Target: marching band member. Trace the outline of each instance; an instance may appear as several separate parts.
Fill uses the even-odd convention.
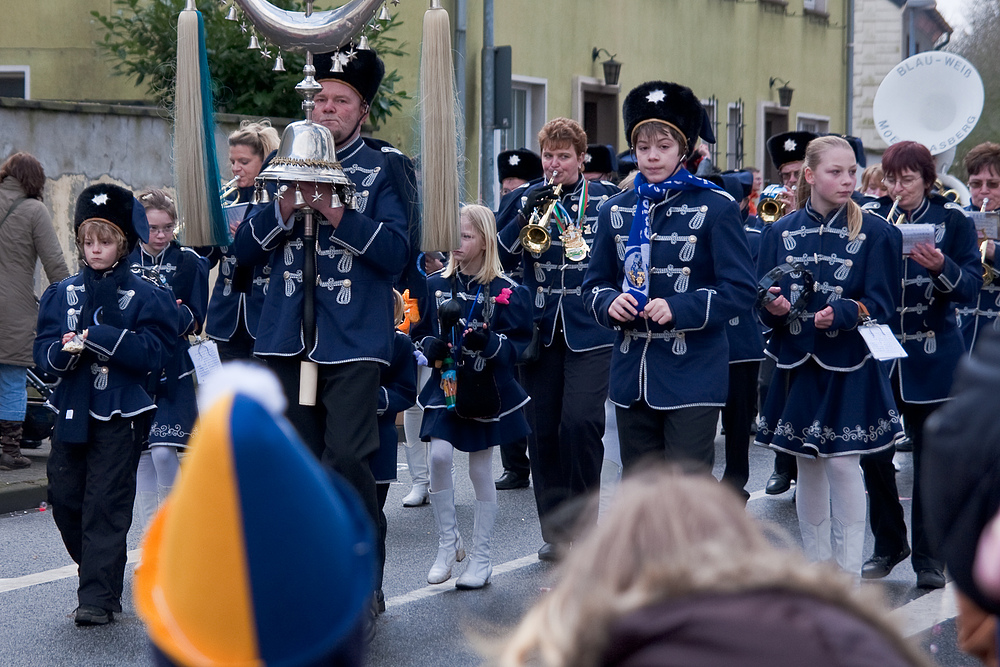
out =
[[[394,170],[389,161],[406,159],[393,147],[372,148],[359,134],[384,73],[384,64],[372,50],[355,50],[352,59],[338,52],[315,56],[316,78],[323,90],[315,95],[314,120],[331,130],[338,160],[356,187],[355,208],[332,208],[329,185],[304,183],[300,186],[316,219],[316,247],[307,247],[303,240],[305,218],[291,193],[252,210],[237,230],[233,248],[240,264],[269,263],[272,282],[264,301],[254,347],[254,355],[263,358],[279,378],[289,400],[288,417],[322,463],[338,472],[358,491],[374,524],[379,520],[375,484],[367,459],[378,450],[377,405],[380,365],[390,364],[393,340],[393,278],[406,270],[409,257],[407,212],[389,175]],[[306,359],[319,365],[316,406],[299,404],[300,363]],[[316,335],[313,349],[305,349],[303,341],[304,291],[314,290]],[[302,283],[306,252],[316,252],[317,284]],[[333,58],[339,58],[343,68],[333,68]]]
[[[729,195],[707,181],[692,176],[682,165],[697,144],[702,120],[702,106],[690,89],[674,83],[655,81],[643,83],[628,94],[622,107],[626,133],[640,169],[633,188],[616,195],[601,207],[590,267],[583,284],[588,309],[600,325],[616,331],[610,370],[610,397],[616,406],[622,461],[627,475],[647,454],[691,463],[710,471],[714,457],[714,441],[720,410],[727,398],[729,351],[726,330],[728,320],[750,310],[754,296],[753,272],[738,206]]]
[[[497,168],[500,187],[500,194],[503,198],[516,189],[542,177],[543,173],[542,163],[540,157],[532,151],[524,148],[500,152],[497,157]],[[505,208],[502,200],[500,209]]]
[[[205,320],[208,298],[208,261],[191,249],[180,246],[174,239],[176,224],[176,209],[173,201],[163,190],[149,189],[140,194],[138,199],[145,210],[149,226],[149,242],[140,241],[129,257],[129,261],[155,273],[170,289],[179,306],[178,337],[170,353],[164,373],[156,384],[155,397],[157,404],[145,448],[140,456],[137,474],[137,493],[143,526],[148,525],[157,507],[169,493],[179,469],[178,450],[186,447],[197,417],[193,362],[189,354],[188,336],[198,333]]]
[[[797,456],[798,469],[797,512],[805,553],[813,561],[824,561],[833,556],[840,567],[854,576],[860,575],[865,531],[865,491],[859,463],[861,454],[891,447],[902,429],[885,372],[867,348],[857,326],[868,317],[885,324],[894,314],[898,300],[900,240],[898,231],[874,215],[864,214],[851,198],[856,182],[856,160],[849,144],[838,136],[825,136],[809,142],[797,190],[799,209],[768,226],[763,233],[756,273],[762,278],[783,264],[804,267],[805,271],[788,271],[770,291],[776,298],[766,303],[760,318],[772,330],[766,351],[777,366],[758,425],[755,443]]]
[[[959,308],[958,312],[967,350],[971,354],[980,332],[992,327],[996,331],[1000,331],[1000,283],[996,280],[1000,274],[994,266],[995,252],[995,240],[986,240],[982,255],[984,276],[984,284],[975,300]],[[964,158],[971,198],[970,211],[997,211],[1000,207],[1000,144],[987,142],[978,145],[969,151]]]
[[[966,348],[955,318],[955,305],[974,300],[983,282],[974,226],[958,205],[930,192],[936,178],[935,162],[927,147],[912,141],[903,141],[890,146],[883,155],[882,164],[889,196],[864,205],[865,209],[889,217],[896,200],[904,221],[899,224],[922,223],[935,225],[935,243],[917,243],[903,263],[902,292],[898,314],[889,322],[908,356],[893,363],[891,379],[896,402],[913,440],[914,477],[911,520],[912,546],[911,560],[919,588],[942,588],[945,584],[942,562],[932,551],[924,530],[921,490],[923,426],[928,416],[948,398],[955,369]],[[874,555],[864,564],[863,578],[882,578],[911,552],[906,540],[906,528],[898,494],[891,450],[861,460],[870,501],[870,513],[875,542]]]
[[[73,220],[85,265],[80,273],[50,285],[42,295],[33,355],[38,367],[61,378],[51,401],[60,410],[53,433],[48,468],[48,501],[67,550],[79,567],[78,606],[75,613],[76,625],[103,625],[113,620],[114,613],[120,612],[126,562],[126,538],[132,521],[140,447],[150,427],[147,415],[157,407],[146,391],[150,377],[158,378],[177,339],[178,308],[169,291],[133,273],[125,258],[140,238],[148,238],[147,220],[142,207],[129,190],[110,184],[97,184],[84,189],[77,201]]]
[[[587,145],[586,134],[576,121],[559,117],[546,123],[538,134],[545,180],[527,188],[499,214],[501,259],[507,268],[522,265],[524,286],[534,295],[534,319],[539,331],[537,359],[526,360],[522,368],[523,385],[533,400],[526,409],[532,433],[528,436],[531,473],[544,543],[538,554],[542,560],[556,560],[580,521],[591,523],[596,517],[580,518],[580,502],[584,495],[599,488],[603,459],[604,409],[608,388],[608,372],[614,335],[597,325],[585,310],[581,287],[589,263],[588,255],[597,230],[597,208],[618,190],[610,183],[583,178]],[[521,242],[522,231],[533,216],[540,218],[551,209],[547,223],[550,246],[527,248]]]
[[[766,147],[770,158],[786,191],[779,199],[784,206],[786,214],[796,210],[798,203],[795,194],[808,142],[818,136],[811,132],[784,132],[769,138]],[[781,451],[776,451],[774,469],[764,489],[768,495],[778,495],[786,492],[797,476],[796,457]],[[760,390],[760,405],[763,406],[774,370],[773,360],[767,357],[762,364],[759,382]]]
[[[219,269],[208,307],[206,334],[217,342],[221,360],[248,359],[252,356],[253,346],[263,301],[268,288],[270,269],[268,265],[240,266],[231,247],[222,245],[201,251],[209,260],[211,268],[218,264]],[[278,148],[279,134],[267,121],[255,122],[242,121],[240,128],[229,134],[229,159],[232,171],[237,180],[236,189],[225,203],[230,226],[230,234],[234,235],[252,199],[255,181],[267,158]]]
[[[588,144],[584,160],[583,173],[586,179],[592,181],[603,181],[614,182],[617,172],[617,159],[612,147],[605,144]]]
[[[439,551],[426,579],[433,585],[449,580],[455,562],[464,559],[464,546],[457,525],[452,468],[455,449],[469,453],[469,475],[475,491],[475,520],[470,563],[455,584],[460,589],[482,588],[491,578],[490,542],[497,511],[497,494],[492,475],[492,447],[523,438],[529,429],[521,408],[530,400],[515,378],[514,365],[531,339],[531,306],[528,291],[504,276],[497,251],[495,222],[491,211],[481,205],[465,205],[461,210],[461,246],[452,253],[446,270],[428,277],[429,316],[436,332],[422,341],[423,352],[434,371],[417,399],[425,411],[420,436],[430,442],[431,502],[439,534]],[[451,384],[450,374],[457,374],[457,379]]]

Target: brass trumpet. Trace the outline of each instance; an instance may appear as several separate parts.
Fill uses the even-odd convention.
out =
[[[758,217],[765,223],[770,224],[778,220],[786,214],[786,205],[777,197],[786,192],[785,188],[780,185],[773,184],[765,188],[761,194],[757,210]]]
[[[549,231],[549,226],[552,215],[561,195],[562,184],[557,184],[554,190],[555,197],[547,207],[543,214],[539,214],[539,207],[534,210],[527,224],[520,232],[519,239],[522,246],[533,254],[542,254],[551,247],[551,235]]]
[[[935,180],[934,187],[940,195],[952,202],[957,202],[961,200],[961,195],[957,189],[946,189],[946,187],[940,178]]]
[[[239,186],[238,187],[239,176],[234,176],[231,180],[225,183],[221,186],[220,197],[224,205],[227,199],[230,195],[238,190]]]
[[[901,211],[896,220],[892,220],[901,200],[901,196],[897,196],[886,217],[888,222],[895,225],[902,224],[905,220],[905,213]]]

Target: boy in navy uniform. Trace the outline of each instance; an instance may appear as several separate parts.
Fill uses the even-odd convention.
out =
[[[128,190],[111,184],[98,184],[85,189],[78,199],[74,218],[78,244],[84,253],[86,265],[81,272],[49,287],[42,296],[33,359],[42,370],[62,378],[51,400],[60,411],[52,437],[52,449],[48,464],[48,501],[68,552],[79,567],[78,607],[74,619],[78,625],[106,624],[120,611],[126,555],[126,537],[131,524],[140,446],[149,429],[148,415],[157,407],[146,391],[151,377],[158,377],[178,336],[178,309],[169,291],[133,273],[125,259],[140,238],[148,241],[148,226],[143,208]]]
[[[356,187],[356,208],[330,208],[328,194],[309,204],[317,214],[316,248],[304,246],[304,218],[290,194],[254,209],[237,231],[233,248],[240,264],[269,263],[272,279],[263,305],[254,350],[277,374],[291,403],[287,415],[320,462],[342,474],[360,495],[374,523],[378,521],[375,481],[367,460],[379,449],[376,413],[380,366],[389,364],[393,346],[393,281],[406,268],[409,257],[407,211],[390,174],[397,170],[392,161],[407,160],[397,149],[384,145],[377,148],[361,139],[360,131],[385,70],[381,61],[371,50],[356,50],[350,60],[340,53],[316,55],[316,78],[324,89],[315,96],[314,120],[331,131],[341,166]],[[317,401],[315,407],[298,404],[300,363],[303,359],[319,364]],[[314,347],[305,350],[302,330],[304,290],[314,290],[316,331]],[[305,252],[316,252],[316,284],[302,284]],[[304,182],[301,187],[308,200],[328,186]],[[333,58],[341,59],[342,71],[334,71]]]

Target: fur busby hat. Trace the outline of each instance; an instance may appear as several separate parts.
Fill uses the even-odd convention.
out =
[[[352,46],[346,51],[339,50],[314,56],[315,75],[316,81],[339,81],[348,85],[356,91],[370,107],[385,73],[384,63],[372,49],[356,49]],[[334,71],[334,58],[339,58],[343,71]]]
[[[687,139],[686,157],[693,152],[701,132],[704,110],[699,100],[689,88],[675,83],[659,81],[651,81],[641,84],[628,93],[623,104],[623,117],[629,148],[633,147],[633,134],[639,125],[648,121],[659,121],[675,127]]]
[[[789,163],[804,160],[807,144],[819,136],[815,133],[803,131],[794,131],[774,135],[767,140],[766,147],[775,169],[780,170],[782,166]]]
[[[603,144],[588,144],[586,151],[585,161],[583,168],[585,172],[597,172],[603,174],[617,172],[617,162],[616,155],[611,146]]]
[[[74,217],[74,232],[78,231],[83,222],[90,220],[98,220],[110,223],[119,229],[126,238],[129,251],[133,250],[138,241],[148,242],[149,235],[148,224],[143,206],[136,200],[131,191],[111,183],[100,183],[87,188],[78,196]]]
[[[618,166],[617,170],[619,179],[624,179],[633,171],[638,168],[636,162],[630,150],[626,150],[617,155],[617,162]]]
[[[857,164],[859,168],[863,169],[867,166],[863,143],[861,139],[854,136],[843,134],[832,133],[825,136],[837,136],[842,138],[848,142],[855,154]]]
[[[524,148],[504,151],[499,154],[497,160],[498,177],[500,184],[507,178],[518,178],[528,182],[542,177],[543,171],[540,157],[532,151]]]

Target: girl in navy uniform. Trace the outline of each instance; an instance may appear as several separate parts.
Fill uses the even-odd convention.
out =
[[[616,405],[622,460],[626,474],[645,456],[654,455],[674,461],[691,461],[708,472],[714,460],[714,441],[720,410],[727,398],[729,350],[726,331],[727,321],[750,310],[755,295],[751,261],[738,206],[732,197],[709,182],[691,175],[681,164],[696,147],[702,120],[702,106],[689,88],[673,83],[652,81],[631,90],[622,108],[627,135],[640,169],[633,187],[606,201],[600,208],[597,235],[583,289],[589,310],[601,325],[616,330],[610,373],[610,398]]]
[[[149,241],[139,243],[129,256],[130,262],[150,271],[172,291],[179,307],[178,336],[166,367],[155,389],[156,408],[148,438],[148,447],[141,454],[137,475],[137,494],[143,525],[148,525],[157,506],[169,493],[179,469],[178,449],[185,449],[197,416],[194,375],[194,367],[188,351],[190,347],[187,336],[199,333],[204,322],[208,299],[208,261],[189,248],[183,248],[173,239],[176,222],[176,208],[171,198],[163,190],[151,189],[140,194],[139,199],[145,210],[149,225]]]
[[[935,243],[918,243],[902,264],[902,292],[899,312],[888,322],[909,356],[895,362],[890,376],[897,404],[913,441],[914,475],[911,522],[912,546],[911,562],[920,588],[940,588],[944,586],[943,563],[932,551],[924,531],[920,489],[924,421],[949,397],[954,371],[966,348],[956,320],[956,305],[974,300],[982,285],[981,262],[974,225],[957,204],[930,192],[936,179],[934,158],[926,147],[910,140],[891,145],[881,159],[889,195],[865,205],[865,209],[887,217],[898,198],[897,210],[903,215],[900,226],[912,223],[934,224]],[[890,452],[863,460],[875,546],[873,557],[865,563],[862,573],[865,578],[885,577],[898,562],[911,555]]]
[[[464,546],[456,522],[452,461],[454,449],[469,453],[469,473],[475,492],[475,522],[470,563],[455,585],[459,588],[479,588],[488,583],[491,575],[490,541],[497,510],[497,496],[492,474],[493,447],[525,437],[530,431],[522,409],[530,400],[515,378],[515,363],[531,340],[531,304],[528,292],[504,275],[497,255],[496,230],[492,212],[484,206],[468,205],[461,209],[461,247],[452,253],[445,271],[428,277],[429,310],[427,315],[436,332],[422,341],[423,351],[434,371],[417,399],[425,411],[420,436],[430,442],[431,502],[439,534],[438,555],[428,575],[428,583],[441,583],[449,579],[455,562],[464,558]],[[457,378],[457,396],[452,393],[448,381],[453,361],[464,366]]]
[[[797,187],[798,209],[764,229],[756,272],[762,277],[784,264],[804,267],[806,271],[786,272],[770,291],[776,298],[761,308],[761,321],[772,329],[766,352],[776,363],[776,370],[760,416],[755,444],[796,455],[798,466],[797,513],[805,551],[810,560],[821,561],[834,557],[842,569],[856,576],[860,574],[866,515],[864,486],[859,463],[861,454],[890,448],[903,431],[885,371],[872,356],[857,327],[866,315],[884,324],[893,317],[898,301],[900,238],[898,232],[879,217],[863,213],[850,197],[856,182],[856,160],[850,145],[840,137],[828,136],[810,141]]]
[[[264,299],[269,286],[270,266],[265,264],[246,266],[238,264],[231,245],[198,250],[209,259],[209,269],[218,264],[219,269],[208,307],[208,319],[205,329],[208,336],[217,342],[222,361],[251,358],[258,324]],[[230,166],[236,181],[234,190],[227,196],[224,207],[233,237],[252,201],[255,180],[268,158],[279,146],[279,134],[265,119],[259,122],[242,121],[239,129],[232,132],[228,137]]]
[[[107,624],[120,611],[126,556],[126,537],[131,524],[136,486],[136,469],[142,442],[148,433],[149,421],[146,416],[157,407],[146,391],[151,377],[158,378],[177,339],[178,307],[169,291],[133,273],[125,259],[138,240],[149,238],[144,210],[128,190],[111,184],[99,184],[84,189],[77,202],[74,218],[78,242],[87,263],[81,272],[49,287],[42,296],[33,354],[36,366],[61,378],[51,401],[59,409],[48,466],[48,500],[66,548],[79,567],[78,607],[74,615],[77,625]]]

